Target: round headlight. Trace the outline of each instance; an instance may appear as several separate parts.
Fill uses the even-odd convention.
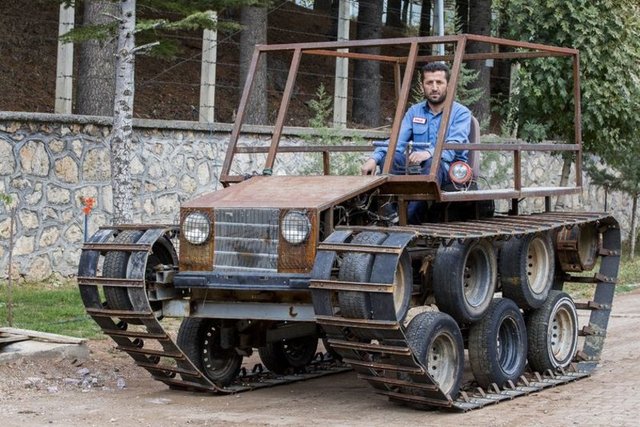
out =
[[[310,221],[305,213],[298,211],[289,211],[283,218],[281,224],[281,233],[283,238],[289,243],[294,245],[304,242],[308,237],[311,229],[311,225]]]
[[[465,162],[461,161],[457,161],[450,165],[449,176],[452,182],[458,184],[465,184],[471,179],[472,175],[472,170],[470,166]]]
[[[200,212],[194,212],[187,215],[183,222],[182,229],[183,234],[188,242],[192,244],[197,245],[204,243],[209,238],[211,229],[211,224],[208,216]]]

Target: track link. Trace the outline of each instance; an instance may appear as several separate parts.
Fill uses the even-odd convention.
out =
[[[620,234],[618,225],[614,218],[602,213],[546,213],[527,216],[503,217],[464,222],[388,228],[374,227],[355,227],[338,229],[319,246],[310,286],[317,320],[327,334],[328,342],[357,372],[359,377],[369,383],[377,393],[387,396],[391,401],[423,407],[437,407],[460,411],[467,411],[587,377],[597,365],[602,350],[612,303],[620,256]],[[392,291],[394,272],[400,255],[404,249],[436,248],[457,240],[478,239],[502,240],[521,237],[528,234],[582,225],[593,222],[602,234],[602,246],[598,254],[600,258],[600,271],[592,277],[566,275],[560,279],[567,282],[592,283],[596,286],[593,300],[577,305],[578,309],[591,310],[589,321],[580,333],[585,337],[583,348],[577,355],[570,372],[526,373],[516,384],[510,383],[504,390],[495,386],[490,390],[466,387],[455,400],[443,392],[416,356],[408,343],[404,320],[396,318]],[[342,255],[352,252],[374,254],[375,258],[371,280],[378,283],[356,283],[337,280],[335,274]],[[343,317],[336,303],[336,292],[345,291],[365,293],[371,298],[371,309],[366,318]],[[363,231],[387,232],[390,236],[383,245],[376,247],[348,243],[351,235]]]
[[[137,365],[149,372],[153,378],[175,389],[222,394],[235,393],[309,379],[351,370],[343,364],[339,365],[319,355],[303,372],[294,375],[276,376],[263,369],[261,365],[256,365],[250,371],[243,367],[237,380],[227,387],[220,387],[205,376],[178,346],[160,322],[161,312],[154,312],[148,297],[149,282],[145,276],[147,258],[155,242],[163,236],[174,237],[178,231],[174,226],[156,226],[124,227],[103,227],[83,246],[77,278],[80,292],[86,311],[101,328],[103,332],[115,341],[117,349],[127,353]],[[126,278],[112,278],[99,275],[100,258],[110,251],[130,251]],[[132,309],[110,309],[102,299],[103,287],[115,287],[126,288]],[[114,234],[123,229],[136,229],[144,232],[136,243],[123,245],[113,242]]]

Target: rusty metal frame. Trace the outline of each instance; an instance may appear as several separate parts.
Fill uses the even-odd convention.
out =
[[[235,154],[246,153],[268,153],[263,173],[269,175],[278,153],[305,152],[322,152],[324,173],[329,175],[329,156],[335,152],[355,152],[370,151],[371,147],[355,146],[318,146],[280,147],[279,144],[299,67],[303,54],[379,61],[393,66],[394,85],[397,104],[390,134],[389,151],[394,152],[397,145],[401,121],[405,113],[417,61],[454,61],[442,118],[444,124],[449,122],[457,81],[462,62],[472,60],[495,59],[526,59],[546,57],[571,57],[573,64],[573,87],[575,132],[573,144],[544,144],[510,143],[465,145],[466,150],[513,152],[514,185],[512,189],[459,192],[441,192],[435,183],[439,161],[426,176],[400,176],[390,175],[392,156],[387,156],[382,172],[386,177],[385,189],[419,199],[433,199],[443,201],[498,199],[511,199],[517,209],[517,199],[525,196],[546,197],[563,194],[574,194],[581,191],[582,181],[582,155],[579,52],[575,49],[477,35],[463,34],[463,35],[399,38],[372,40],[357,40],[269,45],[257,45],[253,55],[221,173],[221,181],[225,186],[242,181],[244,177],[232,175],[230,171]],[[292,53],[289,73],[277,118],[275,123],[270,146],[237,146],[246,111],[250,92],[253,86],[255,73],[260,60],[265,54],[276,51]],[[522,152],[552,152],[569,151],[575,153],[576,176],[575,186],[548,188],[524,188],[522,181]],[[341,50],[369,47],[400,46],[409,47],[409,53],[405,56],[397,56],[363,53]],[[476,54],[465,54],[465,47],[469,41],[486,43],[509,48],[507,52],[496,51]],[[444,44],[454,46],[453,54],[437,55],[417,55],[420,45]],[[434,158],[439,159],[443,150],[460,148],[457,144],[444,144],[446,126],[440,126],[435,147]]]

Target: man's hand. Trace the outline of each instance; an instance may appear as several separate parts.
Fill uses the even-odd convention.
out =
[[[425,161],[432,157],[430,152],[428,151],[414,151],[409,154],[409,164],[420,164]]]
[[[370,158],[361,166],[361,174],[366,175],[374,175],[376,174],[377,164],[375,160],[376,159]]]

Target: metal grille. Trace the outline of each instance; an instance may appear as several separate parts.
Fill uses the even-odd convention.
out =
[[[214,265],[217,270],[236,270],[273,272],[277,271],[279,221],[279,209],[215,209],[215,246]]]

